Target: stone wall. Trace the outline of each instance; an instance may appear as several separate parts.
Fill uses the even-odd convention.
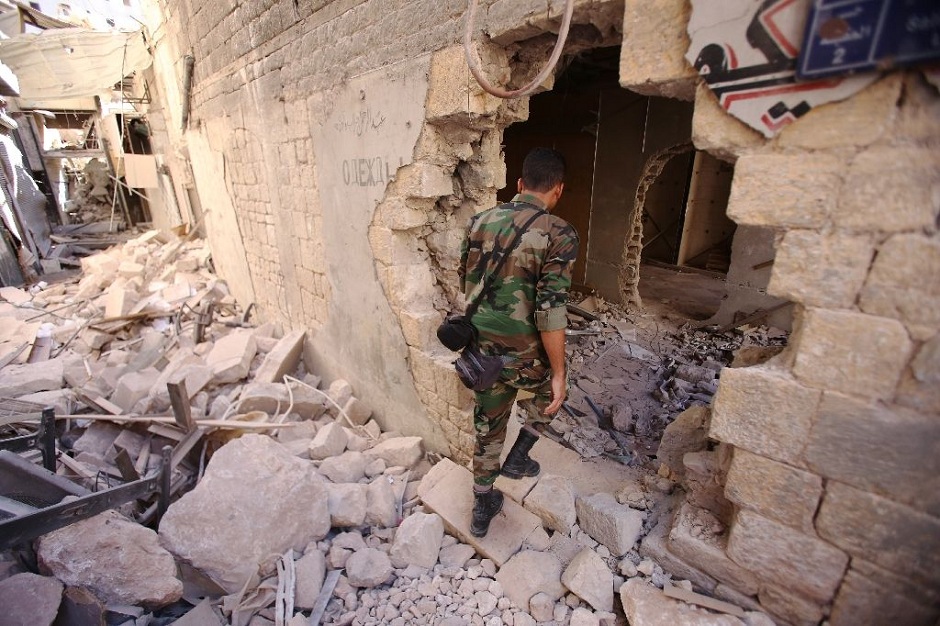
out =
[[[695,146],[736,163],[728,214],[739,226],[772,231],[778,247],[768,286],[769,295],[796,303],[794,334],[787,352],[765,365],[724,371],[713,409],[709,437],[735,447],[723,492],[735,510],[724,554],[757,580],[756,599],[778,618],[794,624],[815,624],[827,616],[830,624],[933,623],[940,612],[940,521],[936,498],[940,484],[940,318],[938,308],[940,265],[940,95],[917,70],[891,72],[849,100],[818,107],[769,141],[725,113],[705,86],[696,89],[693,131]],[[641,49],[624,47],[621,84],[649,93],[682,94],[691,74],[682,56],[688,7],[682,0],[627,0],[624,38]],[[707,550],[685,551],[686,560],[741,596],[751,595]],[[649,37],[646,23],[668,24],[667,37]]]

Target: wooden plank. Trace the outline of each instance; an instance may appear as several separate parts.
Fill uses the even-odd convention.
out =
[[[174,448],[172,455],[172,467],[176,467],[203,436],[207,430],[203,428],[198,428],[187,434],[185,438]]]
[[[663,588],[665,596],[691,604],[739,617],[745,617],[745,611],[736,605],[725,602],[678,587],[667,584]]]
[[[140,479],[140,475],[138,474],[127,450],[119,446],[115,445],[114,447],[118,450],[118,452],[115,458],[115,463],[123,479],[127,482],[135,481]]]
[[[138,474],[146,474],[151,454],[151,447],[152,437],[148,437],[138,457],[134,467]]]
[[[193,431],[196,427],[193,420],[189,396],[185,383],[185,379],[178,382],[168,382],[167,387],[174,416],[177,424],[183,431],[188,433]]]
[[[82,463],[75,460],[71,457],[64,453],[59,453],[57,456],[59,462],[78,476],[88,479],[93,479],[95,476],[95,472],[91,471]]]
[[[148,426],[148,431],[158,436],[173,440],[178,442],[183,440],[186,436],[186,434],[178,430],[177,428],[159,423],[155,423]]]

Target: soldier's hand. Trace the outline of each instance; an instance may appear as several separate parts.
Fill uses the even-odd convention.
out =
[[[567,384],[566,378],[563,371],[560,375],[553,375],[551,379],[552,401],[546,408],[544,412],[545,415],[554,415],[561,407],[566,398]]]

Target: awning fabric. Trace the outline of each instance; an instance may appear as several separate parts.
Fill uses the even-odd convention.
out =
[[[7,39],[0,40],[0,60],[12,69],[19,81],[20,97],[32,99],[55,99],[93,96],[109,90],[125,76],[151,66],[151,56],[146,46],[141,31],[126,32],[114,31],[104,32],[78,28],[48,30],[35,34],[23,34]]]

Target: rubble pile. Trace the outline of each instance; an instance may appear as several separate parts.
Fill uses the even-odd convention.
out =
[[[111,181],[107,164],[98,159],[89,159],[81,171],[76,173],[76,183],[69,199],[66,203],[65,210],[71,215],[75,222],[84,224],[107,220],[111,217],[113,209],[113,185]],[[120,214],[120,208],[116,213]]]
[[[721,369],[729,366],[742,367],[764,361],[779,353],[787,343],[788,333],[779,329],[753,326],[723,330],[711,327],[691,328],[688,321],[652,310],[629,313],[595,295],[579,298],[578,306],[570,307],[567,352],[571,385],[568,400],[552,426],[565,442],[587,459],[602,455],[630,464],[656,470],[657,449],[666,428],[681,413],[691,406],[708,406],[717,390]]]
[[[83,261],[83,276],[36,290],[0,289],[0,396],[56,407],[60,473],[94,491],[128,482],[128,465],[141,477],[159,471],[164,446],[172,447],[172,503],[156,524],[154,497],[138,500],[48,533],[34,542],[35,568],[5,552],[0,559],[0,604],[17,624],[81,623],[263,626],[277,624],[530,626],[539,623],[579,626],[648,623],[656,614],[681,616],[681,623],[730,626],[771,624],[767,617],[693,593],[693,582],[675,580],[653,561],[640,555],[638,542],[656,523],[673,481],[651,473],[615,493],[586,491],[549,462],[540,478],[498,482],[508,498],[484,540],[467,533],[471,503],[470,472],[446,459],[433,463],[420,438],[382,430],[348,382],[337,379],[327,386],[303,363],[304,331],[283,334],[273,323],[254,326],[210,268],[210,254],[203,243],[150,232]],[[590,348],[575,348],[582,363],[615,347],[592,337]],[[630,346],[640,346],[624,320],[606,322]],[[571,453],[546,440],[535,451],[556,459]],[[14,420],[0,427],[0,437],[35,428]],[[614,429],[599,418],[594,428],[605,434]]]

